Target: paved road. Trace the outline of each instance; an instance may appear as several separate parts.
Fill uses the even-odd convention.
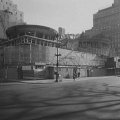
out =
[[[120,77],[116,77],[112,76],[113,77],[91,78],[84,78],[78,79],[74,81],[67,82],[67,80],[59,83],[53,82],[44,82],[46,84],[41,84],[42,82],[38,81],[34,82],[30,82],[26,81],[18,83],[4,83],[0,84],[0,120],[95,120],[102,119],[106,120],[113,119],[120,119]]]

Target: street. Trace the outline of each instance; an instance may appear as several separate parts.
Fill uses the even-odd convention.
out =
[[[107,120],[116,119],[120,119],[120,77],[112,76],[111,77],[91,78],[80,78],[75,81],[65,82],[58,82],[60,83],[52,82],[45,83],[35,82],[27,82],[7,83],[0,83],[0,120],[96,120],[101,119]]]

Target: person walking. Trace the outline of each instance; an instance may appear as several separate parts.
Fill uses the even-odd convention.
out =
[[[75,82],[75,80],[77,76],[77,67],[74,67],[73,70],[73,79]]]
[[[76,77],[76,73],[74,71],[73,75],[73,79],[75,82]]]
[[[78,72],[78,79],[80,76],[80,72]]]

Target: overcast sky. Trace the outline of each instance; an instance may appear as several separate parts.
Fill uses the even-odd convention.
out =
[[[24,12],[24,20],[27,24],[31,24],[47,26],[55,29],[58,30],[58,27],[62,27],[65,28],[67,34],[68,33],[76,33],[74,34],[81,33],[81,32],[92,28],[93,24],[93,14],[95,14],[98,10],[111,6],[114,0],[12,0],[14,4],[17,4],[18,6],[18,10]]]

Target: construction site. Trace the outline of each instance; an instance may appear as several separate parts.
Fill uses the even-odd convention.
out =
[[[58,32],[50,28],[44,26],[32,25],[16,25],[18,26],[13,26],[8,28],[6,31],[7,40],[6,41],[2,43],[1,50],[1,69],[4,73],[2,75],[3,78],[14,79],[54,79],[54,72],[55,74],[57,68],[56,67],[57,61],[56,54],[57,54],[61,54],[60,55],[58,59],[58,72],[65,78],[72,78],[73,76],[73,68],[77,66],[77,73],[79,72],[81,73],[80,77],[93,76],[105,76],[106,74],[105,69],[102,68],[105,66],[106,57],[100,56],[98,56],[94,53],[95,54],[86,51],[86,52],[75,51],[73,48],[69,49],[64,47],[63,40],[59,40],[57,36]],[[109,50],[109,44],[107,48],[107,44],[103,43],[100,45],[103,47],[102,44],[105,46],[104,48],[105,48]],[[93,52],[97,51],[98,49],[96,48]],[[58,53],[57,53],[57,49],[58,49]],[[100,67],[100,69],[97,68]]]
[[[62,38],[58,31],[55,30],[49,27],[37,25],[29,25],[22,21],[14,24],[7,19],[7,23],[6,21],[6,17],[4,16],[8,16],[13,15],[13,13],[7,9],[5,10],[1,10],[0,19],[0,28],[1,32],[0,37],[0,77],[8,80],[11,79],[19,80],[20,79],[53,79],[55,78],[55,74],[56,72],[60,74],[63,78],[72,78],[73,76],[74,68],[76,68],[76,74],[80,73],[81,74],[76,77],[85,77],[102,76],[107,76],[110,71],[113,75],[115,71],[114,65],[111,68],[113,69],[106,69],[105,64],[107,63],[107,59],[110,53],[110,40],[101,34],[98,35],[91,38],[86,38],[86,36],[82,34],[76,38],[74,37],[71,38],[71,35],[67,35],[67,37]],[[114,59],[113,62],[114,63]]]

